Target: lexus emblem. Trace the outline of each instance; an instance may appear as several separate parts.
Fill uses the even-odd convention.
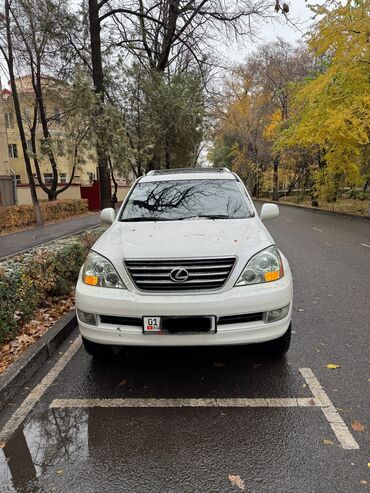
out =
[[[189,273],[188,272],[185,268],[181,267],[178,267],[171,270],[170,275],[171,280],[174,282],[183,282],[187,281],[189,277]]]

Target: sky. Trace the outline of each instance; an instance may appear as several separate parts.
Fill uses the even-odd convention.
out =
[[[256,35],[253,40],[245,39],[243,43],[241,41],[230,43],[228,47],[223,43],[219,46],[220,51],[225,54],[230,62],[241,63],[249,53],[257,49],[259,45],[270,42],[279,37],[289,42],[293,43],[303,39],[304,34],[312,23],[313,12],[307,6],[306,0],[284,0],[290,7],[289,18],[298,28],[296,28],[286,21],[285,17],[281,14],[277,14],[278,21],[265,21],[255,28]]]

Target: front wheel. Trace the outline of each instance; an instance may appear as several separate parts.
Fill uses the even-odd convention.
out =
[[[108,345],[98,344],[82,337],[82,340],[84,348],[88,354],[96,358],[103,358],[108,356],[111,355],[112,351],[112,347]]]
[[[280,357],[287,353],[288,349],[289,350],[291,338],[291,323],[288,329],[282,336],[277,339],[269,341],[263,344],[263,349],[265,353],[269,356],[274,357]]]

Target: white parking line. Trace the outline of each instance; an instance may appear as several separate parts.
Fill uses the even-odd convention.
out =
[[[0,432],[0,442],[6,442],[23,422],[31,410],[47,390],[81,346],[81,338],[79,335],[64,354],[60,358],[47,374],[41,381],[30,393],[18,408]]]
[[[305,380],[314,397],[315,401],[319,403],[319,407],[321,408],[324,415],[328,421],[338,440],[344,449],[359,449],[359,446],[353,437],[345,423],[334,406],[326,393],[321,386],[314,374],[310,368],[301,368],[300,372]]]
[[[360,243],[360,245],[365,247],[370,248],[370,245],[364,244],[365,243]]]
[[[318,228],[313,227],[312,229],[318,231],[319,232],[323,232],[323,230]]]
[[[52,401],[50,408],[93,408],[97,407],[110,408],[167,408],[190,407],[238,407],[242,408],[255,407],[310,407],[319,406],[319,403],[313,398],[257,398],[253,399],[245,398],[187,398],[183,399],[179,398],[175,399],[146,398],[140,399],[129,398],[125,399],[119,398],[114,399],[56,399]]]
[[[86,408],[95,407],[128,408],[148,408],[213,407],[224,408],[228,407],[239,408],[284,408],[288,407],[299,408],[303,407],[320,408],[328,421],[343,449],[356,449],[360,448],[342,419],[310,368],[301,368],[300,371],[313,395],[312,397],[294,398],[221,398],[159,399],[154,398],[132,399],[56,399],[51,402],[50,408]],[[7,442],[29,413],[56,379],[81,346],[81,337],[77,337],[68,349],[60,358],[38,385],[34,388],[10,418],[0,433],[0,442]]]

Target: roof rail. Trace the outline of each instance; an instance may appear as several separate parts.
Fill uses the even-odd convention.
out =
[[[160,175],[164,174],[191,173],[220,173],[224,172],[231,173],[229,169],[225,167],[221,168],[217,167],[218,168],[206,167],[197,167],[195,168],[177,168],[171,169],[153,170],[149,171],[146,175],[147,176]]]

